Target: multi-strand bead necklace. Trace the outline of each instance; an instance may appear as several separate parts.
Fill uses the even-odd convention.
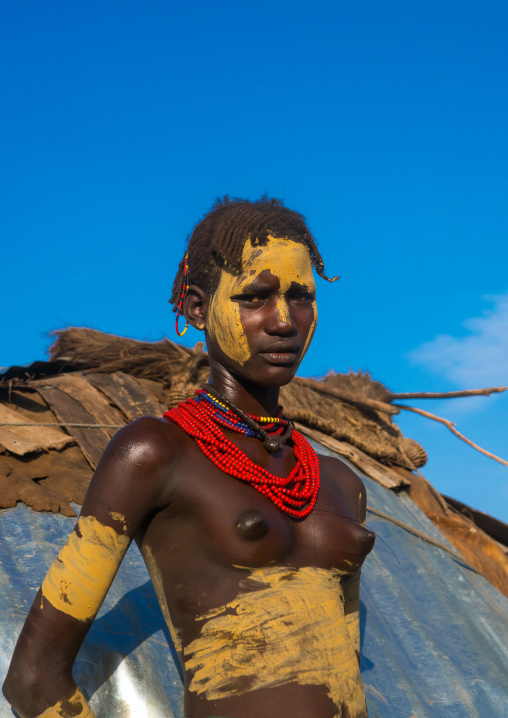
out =
[[[303,518],[311,512],[316,502],[320,486],[319,461],[316,453],[305,438],[298,432],[290,427],[288,420],[283,417],[281,406],[276,417],[261,417],[245,414],[221,397],[214,396],[211,392],[201,389],[196,392],[197,396],[186,400],[163,415],[174,421],[190,436],[194,439],[203,453],[222,471],[250,485],[273,502],[278,508],[294,518]],[[290,437],[293,444],[296,465],[286,478],[278,477],[252,461],[246,454],[227,438],[221,427],[244,435],[260,438],[271,452],[280,447]]]

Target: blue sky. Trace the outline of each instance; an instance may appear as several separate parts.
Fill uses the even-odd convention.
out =
[[[334,286],[318,281],[320,319],[316,336],[299,374],[308,376],[363,368],[395,391],[443,391],[508,383],[508,279],[507,272],[508,188],[507,5],[503,2],[297,2],[161,2],[16,2],[9,0],[0,11],[2,82],[0,214],[4,316],[0,365],[22,364],[44,357],[50,329],[77,324],[142,339],[173,338],[173,318],[167,300],[188,232],[219,194],[257,198],[266,191],[304,214],[318,241],[328,272],[342,277]],[[442,491],[508,522],[508,470],[463,445],[442,426],[406,412],[399,422],[404,432],[423,443],[431,458],[423,473]],[[507,459],[506,430],[508,396],[415,404],[453,420],[470,439]],[[201,337],[191,332],[185,338],[191,345]]]

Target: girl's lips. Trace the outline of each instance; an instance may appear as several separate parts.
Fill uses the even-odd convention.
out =
[[[298,354],[298,350],[293,351],[289,351],[272,351],[260,352],[270,364],[290,364],[294,362]]]

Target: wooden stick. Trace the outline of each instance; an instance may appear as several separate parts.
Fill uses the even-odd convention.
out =
[[[508,390],[508,387],[489,387],[491,388],[444,392],[427,392],[393,393],[390,396],[390,400],[419,399],[432,399],[453,398],[473,396],[479,396],[483,395],[488,396],[493,393],[500,393]]]
[[[468,439],[457,430],[454,423],[450,421],[420,409],[404,405],[394,405],[401,409],[402,409],[414,412],[441,423],[445,425],[451,432],[466,443],[480,452],[506,466],[508,466],[508,462],[487,451],[478,445]]]
[[[60,427],[83,428],[100,428],[119,429],[124,427],[126,425],[94,424],[65,423],[49,422],[34,422],[26,423],[0,422],[0,427],[41,427],[39,426],[48,427]]]
[[[357,396],[348,392],[327,386],[321,382],[316,380],[296,376],[294,380],[298,385],[307,387],[315,390],[319,392],[342,400],[354,404],[362,406],[381,412],[394,415],[399,413],[399,408],[387,403],[372,399]]]
[[[450,548],[443,543],[429,536],[409,525],[384,512],[367,505],[366,507],[367,511],[379,517],[389,521],[402,528],[419,538],[449,553],[452,557],[471,570],[481,575],[479,571],[468,563],[464,557],[459,553]]]

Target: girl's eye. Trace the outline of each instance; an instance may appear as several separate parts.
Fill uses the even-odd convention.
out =
[[[265,301],[265,297],[260,295],[252,294],[244,294],[233,297],[231,299],[247,304],[259,304]]]
[[[290,301],[301,302],[305,302],[312,301],[313,299],[313,295],[307,292],[300,292],[294,294],[290,296]]]

